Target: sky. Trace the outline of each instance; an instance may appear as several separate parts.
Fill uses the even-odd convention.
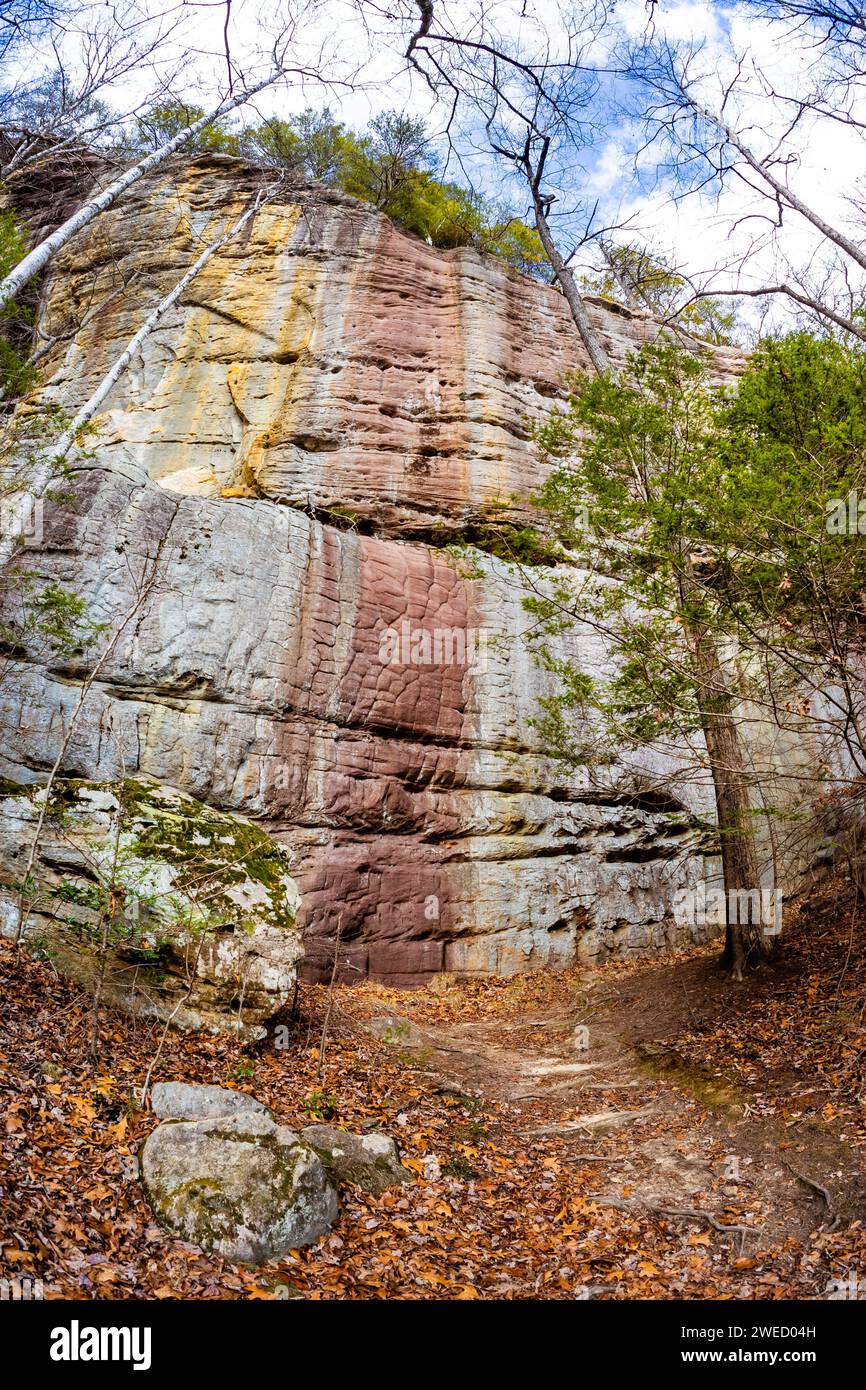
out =
[[[605,72],[588,113],[586,147],[551,161],[549,191],[557,193],[553,222],[564,243],[573,242],[588,206],[597,205],[597,225],[627,224],[620,237],[637,240],[668,258],[703,287],[756,288],[810,267],[814,276],[827,260],[827,246],[802,217],[786,213],[781,228],[772,227],[769,204],[738,178],[687,196],[670,169],[660,166],[661,143],[646,144],[641,114],[646,97],[632,85]],[[265,68],[267,51],[289,15],[294,15],[287,51],[294,62],[328,73],[328,86],[298,78],[291,87],[260,96],[246,119],[328,104],[336,117],[357,129],[381,109],[398,108],[425,118],[450,176],[507,198],[516,213],[526,212],[526,193],[490,155],[478,117],[464,109],[450,129],[459,160],[441,137],[448,111],[404,60],[406,28],[416,21],[413,0],[232,0],[228,34],[234,60],[248,75]],[[817,77],[815,48],[783,22],[758,20],[749,4],[677,0],[616,0],[612,16],[588,54],[603,70],[615,65],[621,46],[650,38],[690,46],[697,89],[707,105],[718,110],[733,73],[740,72],[726,108],[729,120],[757,152],[765,154],[786,125],[792,106],[769,92],[795,98],[809,90]],[[851,200],[864,162],[863,136],[855,129],[829,119],[806,118],[785,143],[787,177],[800,196],[837,225],[856,226]],[[175,70],[173,87],[187,99],[208,107],[225,80],[223,0],[179,3],[175,0],[123,0],[148,17],[151,32],[179,25],[161,51],[162,74]],[[561,56],[565,39],[564,19],[570,0],[485,0],[489,14],[502,31],[537,52],[542,43]],[[155,73],[145,66],[106,95],[124,112],[149,96]],[[470,34],[478,0],[437,0],[437,15],[444,4],[463,34]],[[748,300],[745,310],[755,326],[762,301]],[[577,252],[575,266],[585,269],[595,254],[592,250]],[[72,28],[65,49],[72,56],[81,41]],[[29,72],[37,71],[41,55],[31,55]]]
[[[827,243],[796,213],[785,212],[780,231],[770,225],[766,201],[739,179],[731,179],[720,194],[711,189],[702,197],[679,197],[672,180],[658,177],[648,158],[651,179],[641,178],[639,189],[625,187],[616,172],[628,155],[628,131],[615,133],[600,151],[594,172],[599,192],[636,221],[648,242],[670,247],[678,260],[704,283],[737,284],[750,288],[791,278],[789,271],[809,267],[816,283],[827,260]],[[740,63],[742,74],[728,108],[728,120],[756,153],[767,155],[788,127],[792,110],[790,102],[769,98],[768,90],[793,98],[809,93],[818,77],[815,46],[791,32],[789,24],[757,22],[748,6],[682,2],[658,14],[658,25],[666,27],[672,38],[699,41],[703,46],[694,64],[705,104],[718,112],[731,79]],[[783,145],[790,187],[829,222],[858,237],[858,218],[851,203],[864,167],[864,135],[829,118],[807,118]],[[636,29],[642,21],[643,4],[633,4],[629,19]],[[863,99],[848,91],[854,108],[866,121]],[[729,267],[725,272],[710,279],[712,267]]]

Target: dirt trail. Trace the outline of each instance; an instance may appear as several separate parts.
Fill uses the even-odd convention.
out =
[[[436,1020],[420,996],[407,996],[399,1014],[377,1014],[371,1030],[422,1062],[443,1086],[497,1105],[518,1135],[549,1140],[564,1163],[591,1164],[597,1176],[593,1191],[601,1205],[673,1216],[735,1242],[739,1254],[754,1255],[790,1239],[803,1243],[812,1231],[838,1228],[851,1153],[828,1133],[806,1127],[792,1143],[784,1122],[761,1114],[760,1105],[722,1076],[688,1066],[666,1043],[654,1041],[654,1035],[670,1036],[683,1021],[695,1020],[694,1006],[725,1008],[727,982],[716,978],[707,956],[660,965],[647,963],[620,978],[606,969],[580,971],[573,999],[524,1012],[517,1018],[490,1017]],[[452,1015],[467,1014],[459,983],[442,983],[436,991]]]
[[[0,944],[0,1108],[4,1113],[0,1166],[0,1275],[40,1277],[54,1297],[229,1298],[292,1296],[341,1299],[416,1298],[770,1299],[827,1297],[838,1287],[866,1292],[866,1205],[858,1147],[866,1152],[866,941],[853,937],[836,885],[829,885],[824,904],[812,901],[778,961],[733,990],[705,951],[634,964],[461,982],[438,977],[434,986],[408,994],[368,984],[305,987],[286,1035],[249,1046],[222,1036],[167,1033],[107,1009],[100,1021],[99,1067],[89,1063],[91,1000],[44,961],[16,959],[12,943]],[[157,1118],[134,1101],[159,1049],[159,1079],[235,1087],[256,1095],[292,1130],[319,1118],[356,1133],[374,1130],[396,1136],[410,1181],[379,1196],[349,1182],[340,1192],[340,1222],[319,1241],[256,1273],[183,1245],[156,1225],[137,1174],[136,1156]]]

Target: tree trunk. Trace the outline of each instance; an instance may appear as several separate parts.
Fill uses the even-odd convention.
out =
[[[555,244],[544,212],[544,206],[538,197],[534,195],[535,222],[543,247],[567,302],[574,322],[594,368],[601,375],[609,370],[610,362],[603,346],[590,321],[584,301],[577,287],[572,270],[566,265]]]
[[[100,382],[96,390],[82,407],[49,456],[36,466],[26,491],[19,497],[14,514],[0,539],[0,568],[10,560],[30,516],[33,502],[44,493],[56,471],[75,443],[80,431],[95,415],[142,346],[164,316],[177,302],[184,291],[214,255],[240,232],[255,215],[265,198],[261,192],[254,202],[231,227],[228,231],[208,245],[173,288],[155,307]]]
[[[769,954],[769,939],[763,932],[759,869],[748,777],[738,725],[733,711],[734,701],[723,671],[714,642],[706,633],[693,634],[698,693],[698,702],[713,782],[722,859],[726,909],[726,935],[722,961],[735,980],[741,980],[748,960]]]
[[[836,245],[862,268],[866,270],[866,254],[860,245],[824,219],[816,210],[799,198],[787,184],[777,177],[769,166],[769,161],[760,159],[736,132],[726,124],[721,116],[704,106],[689,93],[685,87],[681,87],[685,99],[697,114],[713,125],[738,152],[748,165],[770,188],[779,204],[785,203],[800,214],[824,237]]]
[[[276,82],[283,73],[279,69],[262,82],[230,99],[193,123],[164,145],[133,166],[101,192],[89,200],[20,261],[0,283],[0,309],[18,294],[25,284],[43,269],[50,259],[76,234],[116,202],[127,189],[180,148],[203,127],[249,100],[255,95]]]

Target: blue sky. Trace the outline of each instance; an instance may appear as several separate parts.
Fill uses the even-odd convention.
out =
[[[555,224],[565,243],[581,224],[580,211],[597,203],[599,223],[628,223],[627,235],[666,255],[703,284],[755,287],[807,266],[823,267],[827,249],[801,217],[785,216],[781,230],[769,226],[766,203],[739,179],[685,198],[670,171],[659,166],[660,145],[644,148],[640,90],[603,75],[589,115],[589,136],[584,148],[550,164],[547,186],[558,195]],[[692,48],[697,89],[707,105],[717,108],[738,61],[743,69],[728,106],[729,118],[760,154],[766,152],[786,122],[790,107],[768,95],[767,88],[796,97],[814,81],[815,51],[783,25],[757,20],[748,4],[687,0],[658,0],[650,21],[645,0],[617,0],[612,19],[588,55],[603,69],[616,63],[618,47],[653,37]],[[327,72],[329,85],[299,80],[289,89],[263,95],[243,119],[328,104],[335,115],[357,129],[381,109],[397,107],[424,117],[433,135],[442,131],[447,113],[404,60],[405,29],[391,18],[388,5],[349,0],[302,0],[289,51],[295,59]],[[858,172],[866,166],[861,133],[829,120],[806,119],[786,147],[790,180],[802,197],[820,206],[830,221],[856,222],[850,201]],[[180,14],[186,23],[162,56],[166,72],[189,44],[173,88],[186,99],[209,107],[225,78],[222,4],[213,2]],[[479,119],[465,108],[455,129],[460,160],[449,158],[448,173],[462,182],[466,175],[486,192],[505,195],[518,213],[527,207],[524,191],[488,153]],[[565,5],[545,0],[488,0],[488,10],[500,28],[535,52],[545,43],[554,55],[563,54]],[[234,0],[229,31],[233,53],[247,72],[260,67],[292,0]],[[145,71],[109,96],[124,109],[148,98],[154,75]],[[460,23],[470,24],[473,0],[450,0],[448,12]],[[135,0],[155,24],[174,0]],[[394,1],[407,20],[416,14],[410,0]],[[65,43],[73,60],[77,41],[73,31]],[[440,140],[440,157],[448,158],[448,147]]]

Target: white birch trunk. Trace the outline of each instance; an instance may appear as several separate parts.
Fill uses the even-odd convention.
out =
[[[168,294],[158,303],[101,380],[97,388],[79,411],[48,457],[37,466],[25,492],[17,495],[14,514],[10,519],[0,540],[0,569],[11,558],[33,512],[34,503],[46,489],[57,467],[65,458],[75,443],[80,431],[95,415],[148,337],[211,258],[240,232],[254,216],[266,198],[262,191],[253,204],[226,233],[208,245]]]
[[[101,192],[90,199],[58,228],[26,255],[0,283],[0,309],[18,294],[21,290],[71,238],[117,201],[128,188],[156,167],[183,145],[206,125],[241,105],[278,80],[284,72],[280,69],[258,84],[229,99],[182,131],[175,137],[125,172]]]

